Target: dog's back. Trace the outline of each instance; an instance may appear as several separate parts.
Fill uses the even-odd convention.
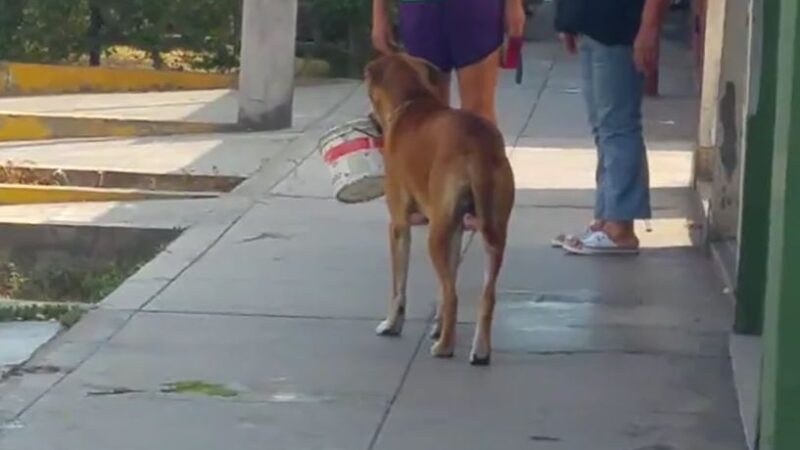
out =
[[[514,195],[514,183],[512,170],[505,152],[504,138],[495,125],[472,113],[454,109],[431,106],[412,110],[393,130],[392,145],[387,149],[388,169],[393,169],[392,165],[398,165],[397,170],[405,172],[409,187],[421,209],[426,210],[437,207],[428,203],[446,204],[453,208],[456,216],[469,212],[488,225],[494,223],[497,207],[501,216],[510,210]],[[413,179],[407,179],[407,174],[413,174]]]

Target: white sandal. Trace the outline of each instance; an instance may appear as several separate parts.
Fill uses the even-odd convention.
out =
[[[554,248],[563,248],[566,242],[574,240],[581,240],[589,236],[593,232],[591,228],[587,228],[580,233],[576,235],[566,234],[561,234],[557,236],[551,240],[551,246]]]
[[[639,248],[621,247],[617,244],[603,231],[596,231],[590,233],[582,238],[575,240],[566,240],[563,245],[564,250],[571,254],[580,255],[634,255],[639,253]]]

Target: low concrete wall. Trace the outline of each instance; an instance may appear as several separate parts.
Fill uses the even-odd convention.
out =
[[[236,74],[217,74],[171,71],[141,70],[34,64],[7,62],[0,64],[0,96],[40,95],[47,94],[129,92],[217,89],[235,88],[237,80]]]
[[[182,232],[178,230],[140,229],[125,228],[81,226],[0,224],[0,261],[13,261],[19,268],[29,270],[50,267],[54,264],[60,264],[75,268],[92,269],[102,267],[112,261],[133,260],[150,260],[160,248],[175,239]]]

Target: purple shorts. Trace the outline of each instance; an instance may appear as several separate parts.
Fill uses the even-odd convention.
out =
[[[504,37],[504,0],[401,0],[399,6],[401,40],[407,52],[412,55],[427,60],[443,71],[450,72],[479,62],[488,56],[502,45]]]

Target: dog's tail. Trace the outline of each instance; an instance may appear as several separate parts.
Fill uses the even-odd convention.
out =
[[[479,231],[484,232],[484,230],[491,227],[495,220],[495,212],[493,206],[493,195],[495,182],[493,173],[481,169],[481,161],[473,159],[468,166],[470,189],[472,195],[476,218],[478,222]]]
[[[494,161],[489,165],[485,159],[487,155],[481,157],[473,158],[468,162],[467,168],[476,217],[478,222],[478,229],[488,242],[495,242],[498,236],[496,236],[499,227],[504,226],[508,219],[514,200],[514,183],[510,165],[503,154],[501,161]],[[487,171],[487,167],[493,168]]]

